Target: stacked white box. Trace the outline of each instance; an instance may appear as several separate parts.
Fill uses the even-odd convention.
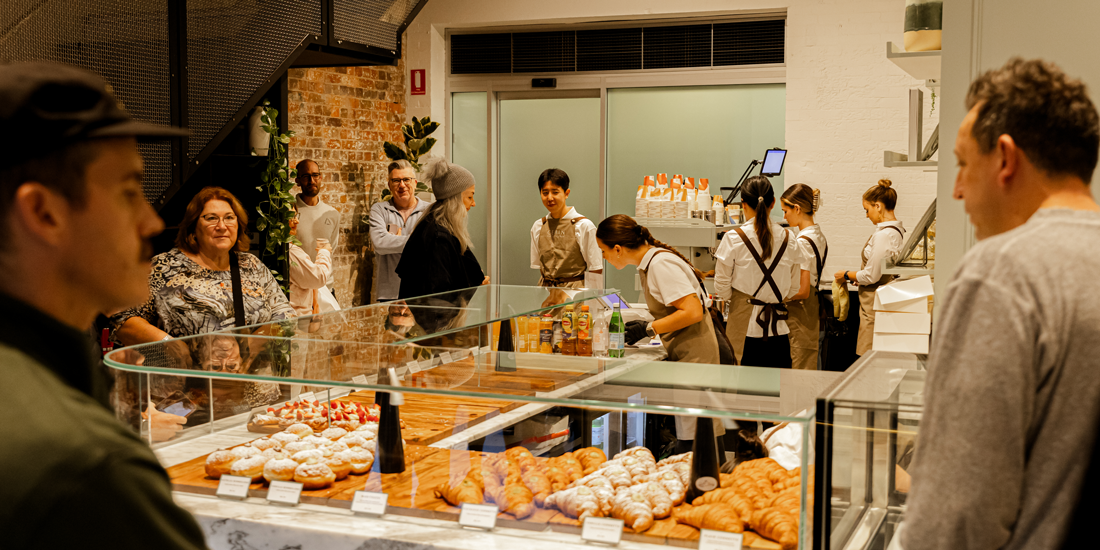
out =
[[[893,351],[928,354],[931,329],[931,316],[928,312],[928,297],[933,294],[931,277],[925,276],[883,286],[876,291],[874,307],[875,313],[875,322],[872,349],[884,351]]]

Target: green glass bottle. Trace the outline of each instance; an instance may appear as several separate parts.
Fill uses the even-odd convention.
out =
[[[616,300],[608,329],[609,340],[608,343],[608,356],[613,358],[625,356],[625,326],[621,314],[620,303]]]

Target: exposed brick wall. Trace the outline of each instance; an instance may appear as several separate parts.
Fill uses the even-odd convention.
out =
[[[395,66],[311,68],[290,70],[288,79],[289,127],[297,134],[291,141],[289,153],[292,164],[306,158],[316,160],[323,175],[322,199],[341,213],[339,250],[334,251],[334,288],[337,299],[345,308],[371,303],[372,296],[366,294],[363,275],[366,262],[365,248],[369,243],[367,222],[371,197],[367,195],[373,177],[375,181],[372,198],[377,198],[385,184],[385,167],[388,163],[382,150],[383,141],[398,142],[401,138],[401,126],[405,119],[405,66],[403,61]]]

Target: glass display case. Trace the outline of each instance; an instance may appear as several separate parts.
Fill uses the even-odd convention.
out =
[[[818,398],[815,448],[817,485],[814,497],[815,507],[814,548],[826,550],[887,548],[905,511],[909,484],[908,468],[912,459],[923,406],[926,356],[891,352],[872,351],[853,364],[845,375]]]
[[[493,351],[491,326],[515,316],[599,301],[599,293],[557,296],[545,289],[497,288],[475,289],[459,304],[418,299],[130,347],[108,353],[105,363],[117,374],[113,400],[118,414],[148,441],[166,466],[177,492],[217,495],[223,479],[244,479],[250,496],[267,499],[272,481],[302,483],[300,502],[347,509],[361,492],[388,494],[387,514],[456,522],[464,505],[497,506],[497,526],[579,535],[587,517],[623,520],[623,538],[660,545],[696,546],[702,529],[742,532],[746,548],[809,548],[813,403],[801,403],[800,415],[781,409],[780,393],[799,394],[776,369],[658,362],[644,349],[622,358]],[[764,444],[755,436],[763,425],[799,433],[782,458],[763,458]],[[422,333],[389,335],[393,308],[405,308]],[[421,315],[438,316],[441,309],[457,315],[439,331],[426,330]]]

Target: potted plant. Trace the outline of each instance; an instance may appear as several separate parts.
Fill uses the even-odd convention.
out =
[[[423,168],[419,160],[426,155],[438,140],[429,136],[438,129],[439,123],[431,121],[429,116],[419,119],[412,117],[412,124],[402,124],[403,144],[396,144],[388,141],[383,144],[383,151],[390,160],[406,160],[411,163],[415,171],[419,174]],[[430,192],[429,182],[421,181],[418,175],[418,183],[415,193]],[[387,188],[382,191],[380,200],[388,200],[390,194]]]
[[[270,106],[270,101],[264,100],[260,120],[264,131],[269,135],[269,145],[261,177],[262,185],[256,188],[267,196],[257,207],[258,217],[256,221],[256,228],[263,237],[264,247],[261,253],[262,261],[270,268],[274,265],[272,272],[285,292],[289,293],[288,280],[284,275],[288,273],[289,243],[301,244],[296,237],[291,235],[289,222],[296,215],[293,206],[296,197],[290,192],[294,185],[296,170],[289,166],[288,147],[293,131],[281,132],[277,124],[278,111]]]

